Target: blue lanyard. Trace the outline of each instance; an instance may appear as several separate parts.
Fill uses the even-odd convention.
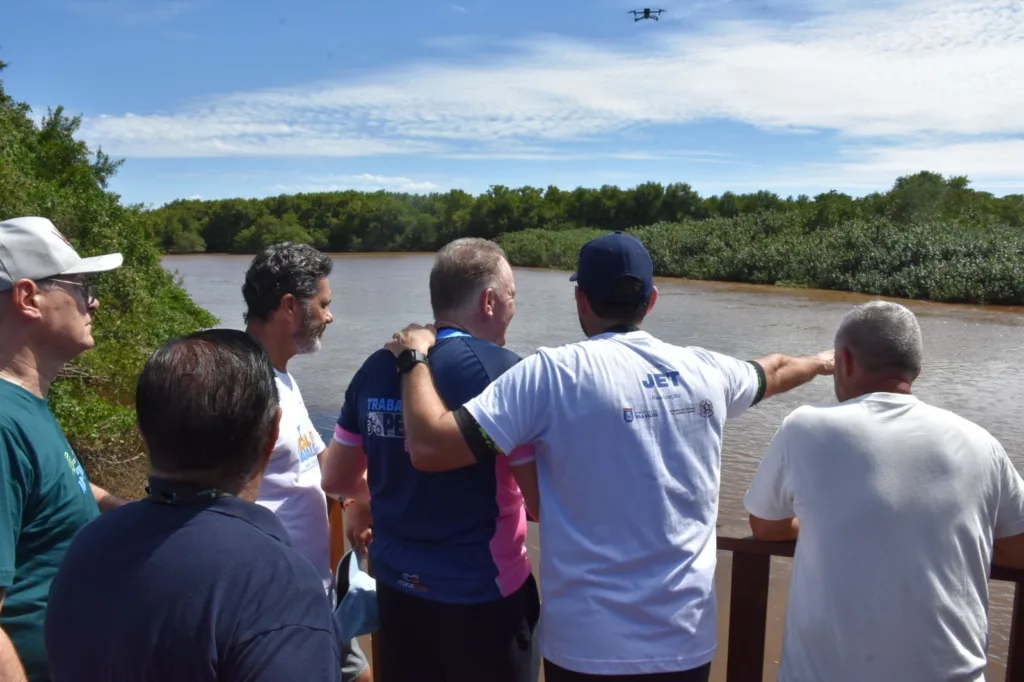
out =
[[[468,337],[471,335],[461,330],[446,327],[437,331],[436,340],[439,341],[448,338],[461,336]]]

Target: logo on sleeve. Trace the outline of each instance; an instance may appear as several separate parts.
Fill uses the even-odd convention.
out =
[[[623,410],[623,415],[624,421],[628,423],[634,421],[634,412],[632,407],[624,407]]]
[[[84,493],[88,493],[90,490],[86,475],[83,468],[80,464],[77,459],[72,453],[65,451],[64,455],[66,462],[74,475],[79,486]]]
[[[714,407],[712,401],[705,399],[700,402],[699,406],[700,408],[700,416],[706,418],[711,418],[714,414]]]

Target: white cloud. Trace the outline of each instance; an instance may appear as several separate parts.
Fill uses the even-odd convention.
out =
[[[989,188],[1001,188],[1021,193],[1024,176],[1024,139],[963,142],[948,144],[917,144],[894,146],[869,146],[847,150],[846,159],[835,164],[824,164],[819,168],[822,175],[852,186],[865,186],[877,184],[877,178],[894,179],[899,176],[926,170],[948,175],[967,175],[974,185],[983,184]]]
[[[974,150],[1019,144],[991,141],[993,136],[1024,136],[1024,17],[1020,0],[910,0],[898,5],[832,3],[822,11],[823,0],[800,0],[819,9],[815,17],[789,25],[736,19],[703,25],[703,33],[681,32],[676,24],[661,25],[641,47],[623,48],[548,35],[501,46],[504,55],[474,54],[471,60],[422,62],[402,68],[380,69],[359,80],[225,95],[172,114],[107,116],[85,122],[84,133],[115,154],[132,156],[293,155],[359,156],[430,153],[457,158],[523,156],[523,145],[540,147],[533,158],[571,158],[582,141],[594,141],[587,153],[601,156],[687,153],[660,139],[632,140],[628,135],[646,125],[677,125],[724,118],[779,132],[833,130],[854,147],[848,161],[865,172],[878,172],[917,160],[951,166],[955,160],[968,164],[950,171],[967,172],[983,161]],[[998,173],[1024,179],[1024,156],[1001,155]],[[606,151],[608,139],[615,139],[617,152]]]
[[[415,180],[406,177],[381,175],[364,173],[362,174],[338,174],[308,177],[294,184],[282,184],[277,186],[278,191],[293,193],[304,192],[309,193],[348,190],[370,191],[381,190],[414,194],[435,192],[441,189],[439,185],[431,181]]]
[[[466,13],[467,9],[463,6],[457,4],[453,4],[452,7],[453,10],[460,13]]]
[[[856,146],[846,147],[836,161],[794,164],[769,170],[742,168],[727,175],[707,176],[700,183],[704,192],[771,190],[780,193],[828,191],[834,189],[857,194],[888,189],[897,177],[924,171],[937,172],[946,176],[963,175],[968,177],[973,187],[990,191],[997,195],[1008,193],[1021,193],[1024,180],[1024,140],[996,140],[946,144],[925,144]]]
[[[243,107],[215,108],[174,115],[146,115],[102,116],[86,121],[83,134],[91,141],[102,144],[116,155],[136,157],[315,156],[344,157],[434,151],[438,146],[422,140],[385,140],[348,130],[346,126],[326,121],[293,120],[289,122],[264,115],[255,109]]]

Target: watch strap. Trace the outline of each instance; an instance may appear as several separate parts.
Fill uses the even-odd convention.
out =
[[[421,363],[429,365],[428,356],[420,351],[411,349],[405,349],[396,357],[398,373],[403,374],[411,370],[416,364]]]

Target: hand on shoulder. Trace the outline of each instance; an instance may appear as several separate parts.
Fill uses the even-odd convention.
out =
[[[393,335],[392,339],[384,344],[396,357],[404,350],[409,349],[427,353],[436,341],[436,329],[431,323],[425,326],[413,323]]]

